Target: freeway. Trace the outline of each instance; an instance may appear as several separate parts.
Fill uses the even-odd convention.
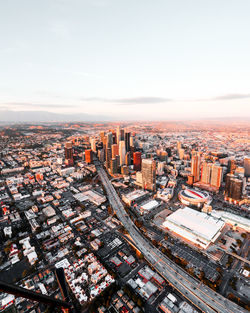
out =
[[[144,256],[151,265],[172,285],[185,297],[198,308],[202,311],[208,313],[240,313],[247,312],[246,310],[222,296],[203,284],[185,271],[171,260],[169,259],[148,240],[143,236],[139,230],[131,220],[129,216],[126,212],[122,203],[113,186],[109,180],[105,171],[100,165],[96,164],[96,168],[103,185],[106,191],[110,203],[115,213],[135,243],[137,248]]]

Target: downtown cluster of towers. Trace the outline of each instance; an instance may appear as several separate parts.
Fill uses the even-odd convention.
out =
[[[98,136],[88,137],[88,146],[84,152],[85,163],[92,164],[94,153],[105,166],[111,175],[119,175],[128,176],[133,173],[136,174],[136,184],[147,190],[156,191],[156,161],[151,158],[142,158],[142,153],[138,147],[138,143],[135,136],[135,133],[131,132],[126,129],[122,129],[118,126],[116,130],[113,129],[106,132],[101,131]],[[186,152],[182,147],[181,143],[177,141],[177,153],[175,157],[180,160],[190,160],[191,155],[191,166],[190,171],[187,176],[187,184],[213,192],[218,192],[221,187],[223,182],[225,187],[224,191],[225,199],[231,201],[237,202],[241,201],[244,188],[244,184],[246,177],[250,177],[250,158],[244,158],[244,167],[237,167],[234,159],[229,159],[227,166],[223,162],[228,159],[219,155],[207,155],[197,151],[190,151]],[[68,166],[74,166],[74,156],[72,142],[65,143],[65,164]],[[172,154],[170,147],[165,150],[156,151],[157,158],[161,160],[167,160]],[[159,162],[162,164],[167,162]],[[244,173],[240,172],[244,169]]]
[[[85,162],[89,164],[93,162],[93,156],[96,155],[105,166],[111,175],[120,174],[124,176],[129,175],[132,164],[133,172],[136,172],[140,185],[145,189],[154,191],[156,188],[156,162],[152,159],[142,159],[142,154],[140,151],[136,151],[137,147],[135,138],[135,134],[125,129],[122,129],[118,126],[116,130],[111,130],[107,132],[101,131],[99,138],[93,137],[89,139],[91,149],[85,149]],[[73,152],[72,143],[68,142],[65,146],[65,162],[67,166],[72,166],[74,162],[73,159]]]
[[[245,179],[242,173],[237,172],[237,168],[235,160],[229,160],[226,173],[223,171],[226,169],[219,164],[206,161],[201,162],[201,152],[192,151],[191,168],[191,173],[188,177],[188,184],[196,186],[211,191],[218,191],[221,186],[224,176],[225,184],[225,188],[224,193],[226,201],[227,200],[236,202],[241,200],[244,182]],[[245,176],[249,176],[248,169],[249,158],[244,159],[244,169],[246,167]]]

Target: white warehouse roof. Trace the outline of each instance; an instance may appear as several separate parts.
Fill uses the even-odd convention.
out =
[[[159,203],[155,200],[151,200],[141,206],[141,209],[145,211],[149,211],[159,206]]]
[[[167,228],[181,236],[205,248],[212,242],[216,240],[220,234],[221,229],[225,226],[225,222],[220,219],[210,216],[205,213],[194,210],[188,207],[183,208],[185,209],[179,209],[169,216],[168,216],[163,224],[163,227]]]

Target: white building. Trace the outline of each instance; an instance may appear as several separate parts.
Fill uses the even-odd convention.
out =
[[[158,207],[159,205],[159,203],[155,200],[150,200],[148,201],[142,205],[141,204],[139,211],[140,209],[140,213],[141,215],[149,213],[150,211]]]
[[[180,209],[168,216],[162,226],[182,237],[205,249],[209,246],[210,243],[215,242],[220,235],[225,223],[224,221],[220,219],[207,214],[202,212],[197,211],[187,207],[183,208],[185,209]]]

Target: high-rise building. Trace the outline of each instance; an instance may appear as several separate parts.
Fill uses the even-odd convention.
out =
[[[121,141],[120,134],[120,126],[117,126],[116,136],[117,138],[117,143],[119,146],[120,139]]]
[[[65,145],[65,164],[71,166],[74,164],[73,155],[73,151],[72,142],[67,142]]]
[[[125,144],[126,152],[129,152],[130,150],[130,132],[125,132]]]
[[[200,179],[200,161],[201,163],[200,153],[195,151],[193,152],[192,152],[191,169],[191,173],[194,177],[194,182],[198,182]]]
[[[215,187],[220,188],[221,184],[222,176],[222,167],[220,165],[214,164],[212,165],[211,178],[210,182],[211,186]]]
[[[113,140],[113,144],[117,144],[117,136],[115,131],[113,129],[112,134]]]
[[[112,156],[111,148],[108,147],[106,150],[106,167],[109,168],[110,168]]]
[[[232,175],[234,174],[228,173],[225,178],[225,195],[228,196],[229,196],[230,193],[231,195],[231,191],[232,179],[236,176]]]
[[[212,165],[211,163],[203,162],[201,168],[201,182],[204,184],[210,184],[211,173],[211,169]]]
[[[106,132],[102,131],[100,133],[100,138],[102,143],[104,144],[104,141],[105,133]]]
[[[230,174],[230,173],[226,175],[225,190],[225,196],[234,200],[240,200],[242,195],[242,193],[243,181],[232,174]]]
[[[131,165],[131,159],[130,152],[127,152],[125,156],[125,163],[127,166]]]
[[[124,141],[125,137],[124,136],[124,129],[121,129],[120,132],[120,140],[123,141]]]
[[[141,152],[137,151],[138,152],[134,152],[133,155],[133,160],[134,170],[137,171],[141,171]]]
[[[85,149],[85,159],[86,163],[90,164],[91,163],[93,162],[93,151],[91,149],[87,149],[86,151]]]
[[[241,179],[235,178],[233,179],[232,190],[232,199],[236,200],[240,200],[242,196],[242,192],[243,182]]]
[[[150,159],[143,159],[142,162],[142,174],[143,188],[149,190],[155,191],[156,185],[156,164],[154,160]]]
[[[135,141],[134,143],[134,138],[132,135],[130,138],[130,148],[133,147],[134,147]]]
[[[246,177],[250,177],[250,157],[246,157],[245,159],[244,157],[244,165],[245,175]]]
[[[119,154],[119,145],[118,144],[114,144],[111,146],[112,154],[112,158],[115,158],[117,154],[118,156]]]
[[[111,147],[113,143],[113,136],[112,132],[108,132],[110,133],[107,133],[106,138],[107,136],[107,144],[106,142],[107,148],[111,148]]]
[[[115,160],[116,158],[117,173],[119,171],[120,163],[120,156],[118,155],[116,155]]]
[[[183,160],[184,158],[184,154],[185,150],[181,148],[178,150],[178,155],[180,160]]]
[[[237,166],[236,165],[236,161],[234,159],[230,159],[228,162],[228,172],[232,174],[233,174]]]
[[[90,140],[91,146],[92,151],[95,152],[96,152],[96,139],[95,138],[91,138]]]
[[[105,151],[106,150],[102,149],[98,151],[98,156],[100,161],[103,163],[105,162]]]
[[[112,158],[111,160],[111,164],[110,169],[111,174],[116,174],[118,171],[117,167],[117,163],[116,158]]]
[[[125,141],[123,140],[122,139],[119,143],[119,148],[120,162],[120,166],[124,165],[125,163],[125,154],[126,156]]]

